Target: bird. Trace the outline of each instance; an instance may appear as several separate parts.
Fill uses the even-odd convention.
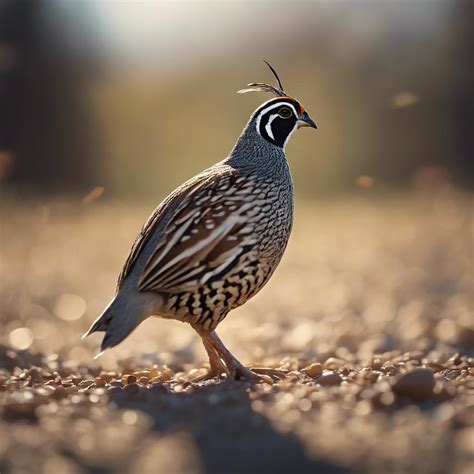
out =
[[[152,316],[189,323],[200,337],[209,358],[209,370],[202,380],[223,377],[238,380],[259,381],[265,376],[278,377],[283,371],[262,367],[250,368],[243,365],[226,347],[216,333],[216,328],[232,310],[242,305],[259,292],[269,280],[280,262],[287,246],[293,224],[294,194],[292,179],[285,151],[286,146],[293,132],[302,127],[318,128],[299,101],[285,92],[277,72],[268,62],[264,61],[276,79],[278,86],[261,83],[251,83],[237,93],[266,92],[275,96],[262,104],[254,111],[230,153],[227,157],[182,184],[161,202],[146,222],[134,243],[119,275],[115,297],[83,336],[105,331],[99,355],[123,341],[141,322]]]

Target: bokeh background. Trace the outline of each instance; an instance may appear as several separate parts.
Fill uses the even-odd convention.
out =
[[[27,190],[69,191],[103,185],[107,194],[157,199],[179,182],[226,155],[249,116],[266,95],[237,96],[234,92],[249,82],[274,80],[262,62],[263,57],[275,65],[288,91],[299,98],[321,126],[317,138],[305,132],[288,147],[299,194],[310,196],[351,192],[370,181],[357,179],[368,174],[376,188],[409,187],[418,179],[450,179],[467,186],[474,185],[473,144],[474,73],[470,59],[474,40],[472,24],[473,6],[471,1],[393,1],[237,2],[203,2],[2,0],[0,14],[1,133],[0,138],[2,185]]]
[[[104,472],[242,472],[258,465],[261,472],[392,472],[472,472],[473,421],[465,396],[472,385],[474,346],[474,80],[474,1],[373,0],[214,2],[0,0],[0,399],[15,421],[0,424],[0,470],[10,472]],[[252,112],[268,95],[234,93],[248,83],[274,81],[262,59],[272,62],[288,92],[299,98],[319,126],[318,131],[303,130],[294,135],[287,149],[296,189],[296,221],[286,256],[271,282],[255,299],[231,314],[219,328],[222,339],[243,362],[256,362],[296,369],[320,362],[324,369],[359,374],[382,361],[388,368],[372,392],[353,380],[332,388],[294,383],[252,394],[234,386],[214,388],[185,399],[172,396],[156,408],[147,396],[131,405],[118,399],[116,408],[96,392],[74,401],[37,402],[15,391],[23,372],[33,365],[71,378],[64,386],[93,379],[104,369],[122,373],[138,368],[169,366],[179,380],[192,369],[204,367],[205,354],[197,336],[184,324],[149,319],[121,345],[94,362],[99,337],[79,338],[113,296],[116,279],[133,239],[154,207],[182,181],[226,156]],[[406,367],[438,367],[437,381],[449,397],[406,405],[393,395],[387,380]],[[37,425],[17,422],[26,413]],[[237,467],[229,471],[229,456]]]

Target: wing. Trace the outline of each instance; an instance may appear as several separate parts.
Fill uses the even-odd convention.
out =
[[[155,210],[143,226],[132,247],[119,276],[116,290],[120,289],[124,281],[129,274],[141,251],[151,235],[155,232],[159,232],[163,230],[172,217],[177,211],[183,201],[192,199],[192,197],[198,190],[207,185],[211,180],[213,175],[225,175],[231,173],[233,169],[225,166],[216,166],[192,178],[172,192]]]
[[[254,248],[252,207],[253,203],[251,198],[252,180],[242,175],[235,169],[226,166],[226,171],[216,174],[184,197],[168,220],[156,247],[142,270],[139,281],[139,291],[156,291],[172,293],[186,291],[192,291],[212,278],[223,274],[238,263],[240,259]]]

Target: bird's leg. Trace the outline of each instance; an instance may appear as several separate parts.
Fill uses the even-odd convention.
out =
[[[255,382],[261,380],[261,377],[247,368],[236,358],[232,354],[225,346],[213,329],[212,331],[204,332],[202,336],[215,350],[219,355],[226,365],[228,369],[228,376],[237,380],[243,377],[250,381]]]
[[[202,340],[209,357],[210,367],[208,374],[194,381],[206,380],[220,375],[224,372],[230,378],[237,379],[244,378],[252,382],[257,382],[263,379],[263,376],[269,376],[276,379],[281,378],[288,372],[284,370],[262,367],[257,367],[250,369],[246,367],[236,358],[232,354],[225,346],[214,330],[208,331],[193,326],[200,336]]]
[[[269,368],[262,368],[250,369],[246,367],[237,359],[236,359],[226,347],[217,335],[215,331],[205,332],[203,330],[201,337],[209,343],[217,352],[228,368],[228,376],[236,379],[245,378],[252,382],[256,382],[262,380],[263,376],[269,376],[273,378],[281,377],[287,372]]]
[[[260,375],[264,375],[279,379],[285,376],[288,372],[287,370],[264,367],[253,367],[247,368],[237,359],[236,359],[226,347],[217,335],[215,331],[210,331],[207,336],[211,342],[230,371],[230,375],[237,379],[243,377],[251,381],[254,380],[261,380]]]
[[[201,338],[206,351],[208,355],[210,367],[208,373],[193,380],[193,382],[198,382],[211,379],[217,377],[221,376],[222,373],[228,374],[229,370],[224,363],[218,353],[215,349],[203,335],[203,331],[195,327],[194,329],[197,331]]]
[[[219,354],[208,342],[203,340],[204,346],[209,357],[210,370],[208,375],[211,375],[212,377],[219,376],[223,373],[227,374],[229,370],[224,363],[221,358]]]

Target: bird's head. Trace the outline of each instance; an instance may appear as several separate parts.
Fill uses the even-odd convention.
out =
[[[242,93],[257,91],[271,92],[277,96],[261,105],[254,113],[251,120],[260,136],[269,142],[279,147],[284,148],[293,132],[297,129],[303,127],[308,127],[317,128],[315,123],[297,100],[284,92],[281,82],[277,74],[271,65],[265,61],[277,79],[279,86],[278,88],[264,83],[254,83],[248,84],[248,87],[237,92]]]

